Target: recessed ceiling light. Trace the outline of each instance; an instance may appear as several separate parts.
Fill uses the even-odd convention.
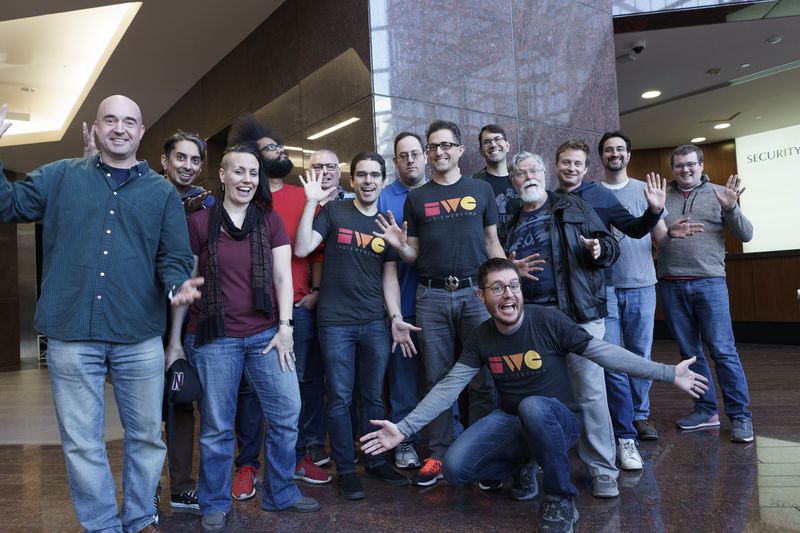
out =
[[[642,93],[641,97],[645,99],[651,99],[656,98],[661,95],[661,92],[657,90],[650,90],[643,93]]]
[[[754,119],[761,119],[762,117],[761,115],[758,115],[754,116]]]
[[[24,92],[33,93],[37,91],[37,89],[32,87],[21,87],[20,90]]]
[[[782,40],[782,36],[778,35],[773,36],[769,37],[763,42],[766,44],[772,45],[780,43]]]
[[[749,63],[742,63],[740,66],[740,68],[748,68],[752,65]]]
[[[702,136],[700,137],[696,137],[691,139],[690,142],[693,143],[700,143],[706,140],[706,137],[702,137]]]
[[[729,123],[721,123],[714,125],[714,129],[718,129],[719,130],[729,128],[731,124]]]
[[[356,117],[352,117],[335,125],[307,137],[310,140],[315,140],[331,133],[349,125],[359,120],[360,119]]]

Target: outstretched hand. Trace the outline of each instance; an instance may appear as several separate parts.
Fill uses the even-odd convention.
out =
[[[531,273],[534,272],[540,272],[544,270],[540,265],[546,263],[546,259],[541,259],[539,253],[535,253],[521,259],[516,259],[516,250],[509,255],[509,259],[516,265],[519,270],[522,277],[536,281],[540,279]]]
[[[2,138],[3,134],[9,129],[12,124],[11,122],[6,121],[6,117],[8,110],[8,104],[3,104],[0,108],[0,138]]]
[[[689,367],[697,360],[696,355],[681,362],[675,366],[675,377],[674,384],[679,388],[689,393],[693,398],[698,399],[705,394],[708,389],[708,380],[703,376],[694,372]]]
[[[393,343],[391,347],[393,353],[397,346],[400,346],[403,357],[413,357],[417,352],[410,335],[413,332],[420,332],[422,329],[402,320],[392,320],[391,325]]]
[[[584,247],[589,253],[594,260],[598,259],[601,253],[601,247],[599,239],[587,239],[580,235],[579,238]]]
[[[319,203],[329,198],[333,193],[335,196],[336,188],[332,186],[331,190],[326,190],[322,188],[323,171],[321,169],[318,173],[314,168],[305,171],[305,178],[300,174],[299,179],[303,187],[307,200]]]
[[[663,210],[665,206],[666,192],[667,182],[666,184],[666,179],[661,178],[659,174],[650,172],[646,176],[646,186],[644,192],[649,208],[653,214],[660,214]]]
[[[388,219],[379,213],[375,221],[380,231],[373,231],[372,234],[376,237],[382,238],[391,246],[397,250],[403,247],[407,242],[407,223],[404,221],[402,228],[397,224],[396,220],[391,211],[387,211]]]
[[[97,154],[98,151],[95,140],[96,126],[93,122],[90,130],[85,122],[82,123],[83,143],[83,158],[91,157]]]
[[[745,187],[741,187],[741,181],[738,175],[730,175],[725,187],[721,190],[714,186],[713,191],[719,203],[723,209],[728,210],[733,209],[741,195],[746,189]]]
[[[672,238],[682,239],[688,236],[703,232],[704,224],[702,223],[691,222],[689,217],[675,221],[671,224],[668,231],[669,236]]]
[[[378,455],[396,447],[406,438],[399,430],[395,424],[387,420],[370,420],[370,424],[382,427],[379,430],[366,434],[359,439],[363,443],[361,447],[362,451],[371,455]]]

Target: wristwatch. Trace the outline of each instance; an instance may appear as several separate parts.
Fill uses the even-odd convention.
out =
[[[289,327],[292,328],[294,327],[294,323],[293,319],[290,319],[286,320],[279,320],[278,323],[280,325],[284,325]]]

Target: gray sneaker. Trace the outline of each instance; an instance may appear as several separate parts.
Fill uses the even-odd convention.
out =
[[[538,486],[536,476],[536,464],[534,460],[529,459],[513,478],[513,484],[509,494],[512,499],[519,501],[525,501],[535,498],[538,493]]]
[[[732,420],[731,437],[731,442],[748,443],[754,441],[754,435],[752,421],[747,418],[738,418]]]
[[[619,491],[617,481],[612,476],[604,474],[593,477],[592,486],[592,493],[595,498],[611,498],[619,496]]]
[[[202,529],[203,533],[220,533],[226,529],[228,518],[227,513],[223,512],[212,512],[203,516],[202,523]]]
[[[692,430],[710,428],[717,428],[720,426],[719,417],[717,413],[710,414],[698,411],[693,411],[692,413],[680,419],[676,423],[679,428],[685,430]]]
[[[403,469],[418,468],[420,464],[419,458],[412,441],[404,441],[398,445],[395,451],[395,463],[397,468]]]
[[[542,504],[540,512],[539,533],[572,533],[574,524],[578,521],[579,514],[571,498],[548,494]]]

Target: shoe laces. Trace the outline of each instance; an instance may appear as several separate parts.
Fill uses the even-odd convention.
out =
[[[421,474],[437,474],[441,472],[441,468],[442,464],[441,460],[430,458],[425,460],[423,467],[419,470]]]
[[[532,486],[532,482],[533,470],[531,461],[527,461],[514,477],[515,485],[520,488],[529,488]]]
[[[250,478],[251,479],[255,477],[256,471],[255,467],[249,466],[243,466],[238,470],[237,475],[237,481]]]
[[[397,448],[397,452],[402,453],[406,453],[410,452],[413,446],[411,442],[403,442],[399,444]]]
[[[181,492],[181,496],[185,496],[187,498],[196,500],[198,497],[198,493],[197,489],[187,489]]]
[[[629,456],[634,455],[635,451],[635,446],[633,442],[631,441],[624,441],[619,443],[622,449],[622,453]]]
[[[543,519],[550,522],[562,521],[566,521],[566,506],[559,501],[547,500],[545,503],[543,514]]]

